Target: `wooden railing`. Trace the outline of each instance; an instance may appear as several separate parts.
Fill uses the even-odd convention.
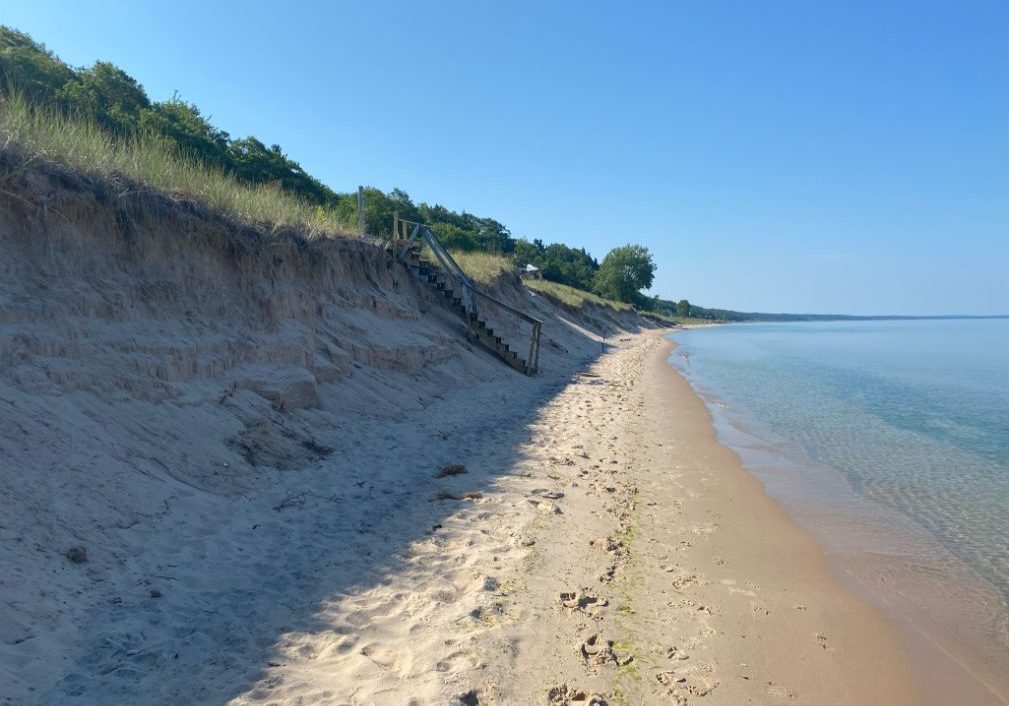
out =
[[[538,369],[542,321],[520,310],[485,292],[474,284],[427,225],[396,218],[396,230],[392,242],[396,243],[401,230],[406,237],[396,256],[402,262],[415,242],[420,241],[428,246],[437,261],[444,270],[458,279],[462,287],[462,302],[468,316],[472,319],[476,319],[480,316],[478,302],[487,302],[532,326],[526,366],[529,374],[535,373]]]

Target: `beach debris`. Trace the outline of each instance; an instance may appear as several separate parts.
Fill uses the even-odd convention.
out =
[[[443,489],[441,489],[436,494],[436,499],[441,500],[478,500],[483,498],[481,491],[467,491],[460,494],[456,494]]]
[[[464,474],[469,472],[464,464],[446,464],[441,467],[436,476],[439,478]]]
[[[78,545],[68,549],[65,555],[66,559],[72,563],[77,564],[87,563],[88,559],[86,547]]]

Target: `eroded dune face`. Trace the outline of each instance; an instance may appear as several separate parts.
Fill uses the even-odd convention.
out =
[[[93,182],[55,167],[21,167],[5,152],[0,232],[0,591],[0,703],[216,703],[244,692],[284,629],[306,629],[321,604],[381,567],[389,554],[423,536],[440,515],[413,492],[432,483],[432,470],[519,422],[575,368],[600,350],[598,332],[635,328],[639,322],[604,310],[570,312],[526,291],[516,279],[503,278],[495,294],[545,320],[540,376],[527,379],[464,340],[462,323],[377,246],[351,239],[305,240],[293,232],[266,234],[150,191]],[[377,646],[368,653],[376,664],[397,661]],[[373,535],[385,526],[388,551]],[[345,566],[341,581],[332,580],[333,566]]]

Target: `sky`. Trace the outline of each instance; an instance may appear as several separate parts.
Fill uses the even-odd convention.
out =
[[[154,101],[179,93],[235,138],[252,134],[283,151],[338,192],[362,185],[404,189],[415,199],[501,220],[516,236],[584,247],[600,260],[612,247],[637,242],[651,249],[657,268],[652,295],[743,311],[878,314],[1009,314],[1009,3],[1004,1],[826,1],[480,2],[222,2],[179,0],[168,3],[0,0],[0,22],[27,32],[73,66],[111,60],[140,81]]]

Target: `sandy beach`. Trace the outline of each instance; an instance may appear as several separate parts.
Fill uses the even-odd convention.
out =
[[[890,626],[832,578],[817,542],[793,524],[740,465],[737,456],[716,442],[707,410],[685,381],[665,362],[672,345],[651,335],[607,356],[542,410],[531,445],[527,481],[512,480],[511,492],[531,498],[563,494],[555,506],[519,533],[535,542],[520,571],[506,574],[498,592],[500,634],[483,636],[481,656],[487,663],[484,692],[495,703],[630,703],[634,704],[739,703],[892,704],[916,703],[907,666]]]
[[[128,549],[113,566],[98,565],[103,547],[92,547],[89,564],[65,564],[48,592],[37,583],[8,584],[5,593],[15,601],[34,601],[35,618],[22,624],[26,638],[6,642],[7,704],[415,704],[903,704],[916,702],[895,636],[876,614],[831,577],[816,541],[790,521],[728,449],[716,444],[707,409],[666,360],[672,344],[653,331],[610,338],[605,353],[528,380],[505,375],[448,391],[412,409],[399,397],[394,416],[386,403],[344,415],[336,426],[349,443],[313,468],[274,475],[259,490],[237,496],[196,492],[180,483],[161,516],[115,530]],[[45,603],[66,584],[78,606]]]

